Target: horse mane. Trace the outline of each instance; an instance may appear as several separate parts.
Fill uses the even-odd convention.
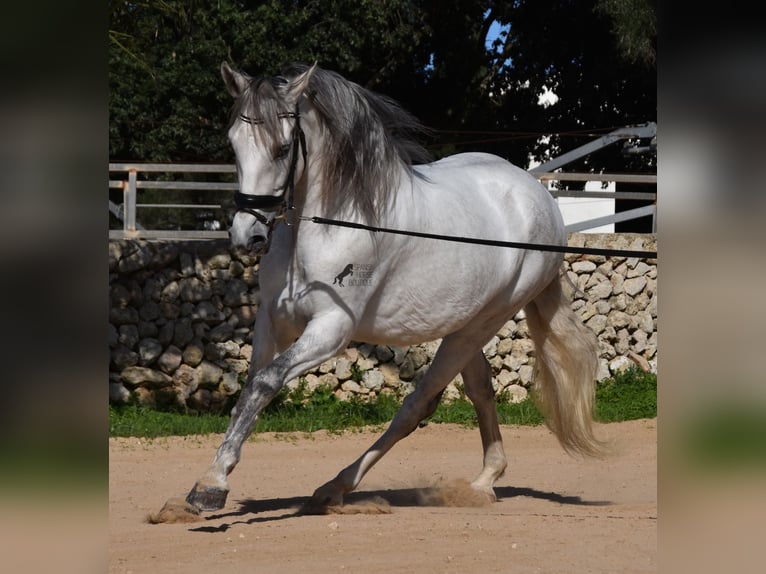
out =
[[[413,116],[392,99],[366,89],[334,72],[316,68],[311,76],[305,93],[316,110],[323,129],[322,166],[321,178],[326,201],[339,199],[345,201],[371,221],[375,221],[379,210],[391,204],[401,174],[414,175],[413,166],[431,160],[428,152],[418,143],[417,138],[428,133],[427,129]],[[278,147],[280,132],[276,114],[289,111],[279,96],[281,85],[311,69],[303,64],[293,64],[284,70],[281,77],[252,79],[248,90],[240,97],[232,119],[240,112],[264,119],[264,124],[258,126],[267,134],[267,144]]]

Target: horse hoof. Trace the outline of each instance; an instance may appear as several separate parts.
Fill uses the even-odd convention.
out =
[[[497,502],[497,497],[495,493],[494,488],[490,487],[482,486],[477,486],[472,484],[471,487],[475,495],[480,499],[485,499],[489,503],[493,503]]]
[[[342,498],[340,499],[331,500],[328,498],[318,498],[313,496],[303,504],[299,511],[300,514],[311,515],[322,515],[331,514],[338,509],[342,508],[343,504]]]
[[[334,482],[331,481],[315,490],[311,498],[301,507],[301,513],[306,514],[328,514],[333,507],[338,508],[343,506],[343,494],[342,490],[338,489]]]
[[[228,493],[227,489],[216,487],[194,485],[196,486],[190,491],[185,500],[188,503],[201,511],[212,511],[222,509],[225,505]]]
[[[202,520],[200,516],[200,510],[188,503],[180,499],[173,498],[167,501],[159,513],[147,515],[146,521],[151,524],[172,523],[187,523]]]

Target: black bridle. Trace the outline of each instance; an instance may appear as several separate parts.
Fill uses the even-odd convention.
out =
[[[281,192],[276,195],[253,195],[245,194],[239,191],[235,192],[234,200],[237,212],[241,211],[252,215],[260,222],[269,227],[269,236],[274,222],[282,216],[286,210],[294,210],[295,178],[299,150],[305,166],[307,158],[306,138],[300,123],[300,114],[296,103],[295,111],[279,113],[277,117],[281,119],[294,118],[295,122],[292,132],[290,166],[284,184],[278,188]],[[256,125],[265,123],[262,118],[253,118],[240,114],[239,119],[247,123]],[[270,220],[259,211],[278,211],[278,215]]]

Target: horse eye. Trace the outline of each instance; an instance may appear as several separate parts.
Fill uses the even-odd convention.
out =
[[[276,154],[275,155],[275,159],[281,159],[285,158],[288,154],[291,148],[290,144],[284,144],[279,147],[279,148]]]

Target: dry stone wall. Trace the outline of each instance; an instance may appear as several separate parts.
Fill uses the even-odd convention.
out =
[[[225,241],[185,242],[126,240],[109,242],[109,346],[110,350],[109,395],[111,404],[134,402],[154,408],[176,407],[193,412],[220,412],[230,408],[248,371],[253,326],[259,301],[257,258],[231,250]],[[656,372],[657,350],[657,268],[655,260],[567,254],[562,279],[572,298],[575,310],[600,339],[599,381],[632,365]],[[329,387],[341,400],[389,394],[402,398],[412,390],[430,364],[439,341],[408,347],[355,344],[300,379],[288,382],[289,388],[303,387],[308,393],[319,387]],[[506,400],[523,401],[533,380],[535,353],[522,312],[510,319],[484,349],[493,371],[493,384]],[[640,234],[570,234],[569,245],[656,251],[656,236]],[[459,377],[447,387],[446,399],[461,396],[461,382]]]

